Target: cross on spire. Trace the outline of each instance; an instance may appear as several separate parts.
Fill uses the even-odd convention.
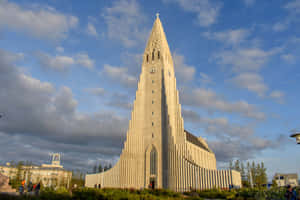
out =
[[[156,13],[156,17],[159,18],[159,13]]]

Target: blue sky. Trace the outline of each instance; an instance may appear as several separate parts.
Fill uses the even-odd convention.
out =
[[[224,167],[233,159],[264,161],[270,178],[276,172],[300,172],[300,157],[295,155],[300,149],[289,136],[292,132],[300,129],[299,118],[299,82],[300,6],[300,0],[281,0],[273,1],[239,0],[228,1],[214,0],[163,0],[151,1],[117,0],[91,0],[87,2],[66,0],[37,1],[33,0],[0,0],[0,111],[4,116],[0,122],[1,148],[0,159],[2,163],[12,160],[31,160],[36,163],[47,162],[49,152],[62,152],[64,165],[70,169],[91,170],[94,164],[115,162],[118,158],[124,141],[141,66],[142,55],[155,18],[155,13],[159,12],[173,57],[185,124],[186,129],[206,139],[216,154],[219,167]]]

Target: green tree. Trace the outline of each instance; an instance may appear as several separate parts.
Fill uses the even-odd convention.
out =
[[[93,168],[93,173],[97,173],[97,166],[96,164]]]
[[[237,171],[241,172],[240,163],[239,159],[238,161],[237,159],[234,164],[234,169]]]
[[[102,172],[102,165],[100,164],[99,163],[98,170],[99,173]]]
[[[230,160],[229,165],[229,169],[232,170],[234,169],[232,160]]]

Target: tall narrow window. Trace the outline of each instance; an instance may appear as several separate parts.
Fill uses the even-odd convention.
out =
[[[158,59],[160,59],[160,51],[158,51]]]
[[[152,53],[152,60],[154,60],[154,50]]]
[[[149,55],[147,53],[146,58],[147,64],[149,60]]]
[[[150,174],[152,175],[156,175],[157,171],[157,152],[155,148],[156,147],[153,147],[150,153]]]

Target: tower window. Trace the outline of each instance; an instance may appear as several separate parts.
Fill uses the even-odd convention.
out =
[[[152,115],[154,115],[154,112],[152,112]]]
[[[158,51],[158,59],[160,59],[160,51]]]
[[[152,80],[152,83],[154,83],[154,80]]]
[[[152,126],[154,126],[154,122],[152,122]]]
[[[152,60],[154,60],[154,50],[152,53]]]
[[[149,61],[149,55],[147,53],[146,58],[147,64]]]
[[[152,90],[152,95],[154,92],[154,90]]]
[[[152,99],[152,104],[154,104],[154,101]]]
[[[152,138],[154,138],[154,133],[152,133]]]

